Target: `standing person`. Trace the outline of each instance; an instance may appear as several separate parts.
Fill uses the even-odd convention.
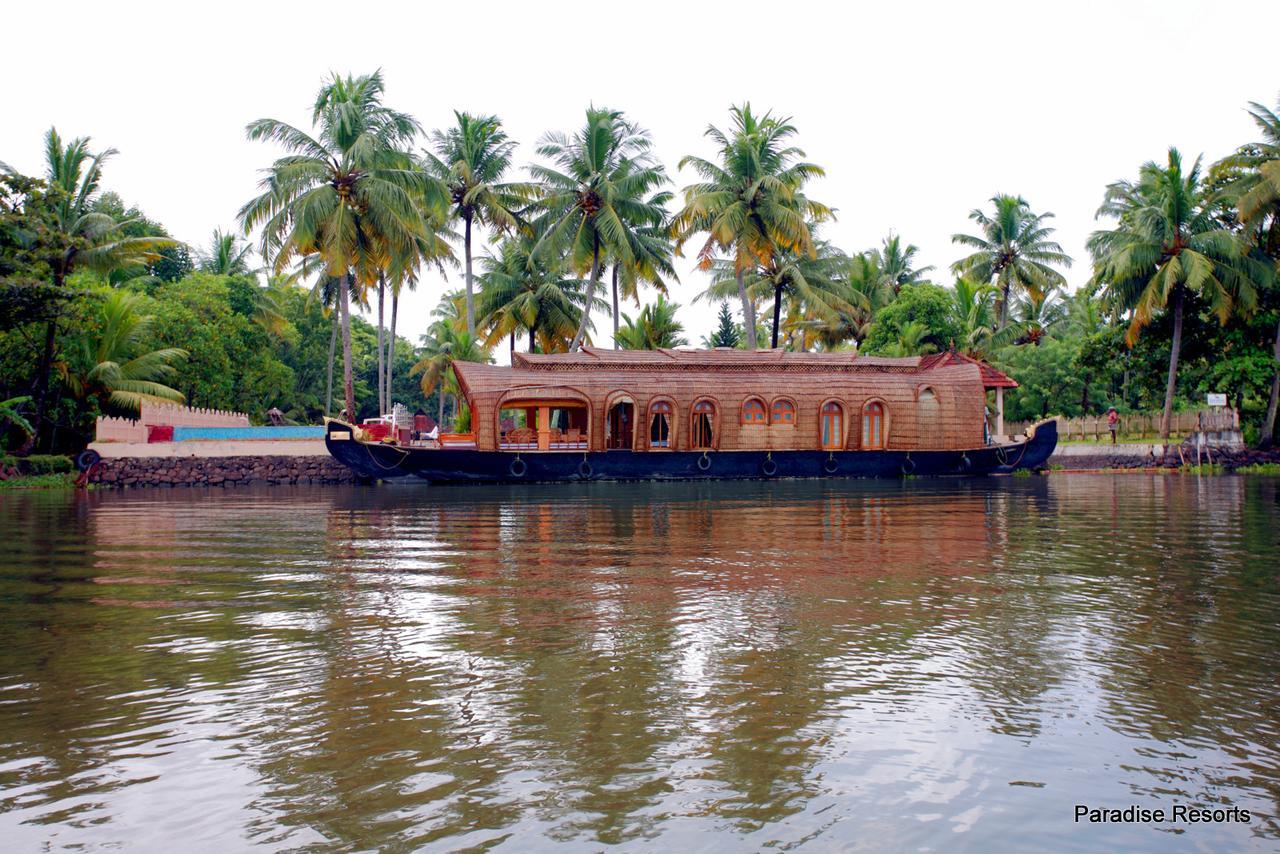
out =
[[[984,404],[984,416],[983,420],[984,434],[984,444],[988,445],[992,444],[990,428],[990,409],[988,405]]]
[[[1117,441],[1118,422],[1119,418],[1118,413],[1115,407],[1110,407],[1107,412],[1107,422],[1112,444],[1115,445]]]

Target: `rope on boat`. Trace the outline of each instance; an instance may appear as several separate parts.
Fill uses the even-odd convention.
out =
[[[910,452],[907,452],[906,456],[900,467],[902,474],[909,475],[915,471],[916,467],[916,463],[910,458]]]
[[[711,461],[705,449],[702,455],[697,462],[697,466],[700,470],[705,471],[709,470],[711,466]]]
[[[398,470],[400,466],[409,456],[409,452],[400,448],[393,448],[401,453],[401,458],[390,466],[383,465],[376,457],[373,453],[369,445],[362,443],[371,461],[381,469],[387,471]]]
[[[835,460],[833,452],[829,452],[828,458],[824,463],[824,471],[829,474],[834,474],[838,469],[838,462]]]

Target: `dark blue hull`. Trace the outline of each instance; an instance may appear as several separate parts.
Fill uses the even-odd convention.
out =
[[[609,480],[689,480],[933,476],[980,475],[1043,468],[1057,443],[1056,421],[1039,423],[1030,440],[1008,445],[984,447],[962,451],[673,451],[483,451],[464,449],[407,448],[333,437],[352,433],[349,425],[331,420],[325,437],[331,455],[365,478],[376,479],[416,476],[437,483],[575,482]]]

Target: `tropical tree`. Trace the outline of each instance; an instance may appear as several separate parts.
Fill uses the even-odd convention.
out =
[[[411,369],[410,376],[421,375],[421,388],[423,395],[429,397],[432,392],[438,392],[438,410],[437,423],[444,424],[444,403],[446,395],[452,395],[457,399],[459,388],[453,364],[458,361],[487,363],[492,361],[488,350],[467,332],[460,328],[461,324],[449,319],[441,319],[436,321],[422,338],[421,358]]]
[[[247,275],[253,272],[249,264],[252,249],[248,242],[235,233],[224,231],[219,228],[214,231],[207,250],[197,250],[197,268],[202,271],[222,275]]]
[[[425,152],[425,164],[428,171],[448,187],[450,206],[450,217],[463,223],[464,263],[467,331],[474,337],[476,333],[476,314],[474,305],[472,232],[474,224],[503,231],[515,229],[520,221],[520,213],[531,197],[533,188],[525,183],[501,181],[510,166],[516,143],[508,137],[496,116],[479,116],[455,110],[455,125],[447,130],[435,130],[430,137],[435,152]]]
[[[787,250],[775,251],[767,264],[754,268],[741,277],[752,302],[773,299],[771,346],[777,348],[782,320],[782,306],[784,299],[789,298],[798,310],[794,314],[796,322],[833,320],[841,313],[852,314],[861,301],[851,297],[844,278],[848,260],[841,252],[825,242],[819,241],[812,256]],[[722,301],[735,294],[739,278],[735,263],[729,259],[717,259],[712,266],[712,278],[708,288],[694,298]]]
[[[96,208],[104,164],[118,151],[109,148],[97,154],[90,153],[90,137],[80,137],[65,143],[54,127],[45,136],[46,183],[50,189],[48,197],[52,202],[45,227],[58,236],[56,242],[62,248],[48,260],[51,283],[56,292],[62,292],[73,272],[83,269],[105,274],[117,269],[158,261],[162,250],[174,246],[176,241],[163,236],[131,236],[125,232],[130,222],[117,219]],[[43,344],[37,366],[34,386],[35,410],[33,422],[34,432],[40,433],[46,412],[49,381],[56,354],[59,318],[55,316],[46,319]]]
[[[503,240],[496,255],[489,255],[481,260],[480,288],[477,302],[481,328],[485,330],[484,346],[493,347],[504,337],[509,338],[513,353],[517,334],[527,333],[529,351],[556,352],[566,350],[578,327],[586,300],[587,282],[567,273],[560,258],[535,252],[536,238],[528,235],[514,235]],[[603,300],[596,299],[597,307],[603,306]]]
[[[880,270],[886,284],[892,291],[895,296],[904,285],[917,284],[926,281],[926,274],[934,270],[933,266],[916,267],[914,260],[919,248],[911,243],[904,244],[899,235],[892,232],[883,240],[880,249],[874,250]]]
[[[754,269],[770,266],[779,250],[812,258],[816,256],[811,226],[832,216],[832,209],[803,195],[804,185],[812,178],[825,174],[819,166],[799,160],[805,152],[787,143],[797,132],[788,118],[774,118],[769,112],[758,118],[747,104],[730,109],[732,126],[728,134],[711,125],[705,134],[719,145],[719,163],[690,155],[680,160],[680,168],[690,167],[702,180],[683,188],[684,207],[672,221],[677,251],[695,234],[706,233],[707,239],[697,254],[699,269],[712,269],[718,252],[727,252],[732,261],[749,349],[757,348],[755,307],[746,285],[746,275]]]
[[[1280,289],[1280,114],[1258,103],[1251,101],[1249,112],[1260,132],[1262,140],[1247,145],[1223,161],[1232,179],[1227,189],[1227,195],[1235,204],[1245,237],[1254,249],[1268,259],[1273,265],[1272,288]],[[1272,349],[1275,365],[1267,407],[1260,435],[1260,446],[1269,447],[1274,440],[1280,394],[1280,320],[1278,320]]]
[[[673,264],[674,248],[667,224],[662,222],[657,224],[644,225],[634,230],[633,258],[629,264],[617,258],[612,265],[612,310],[614,346],[618,347],[617,340],[619,325],[619,297],[634,300],[639,306],[639,285],[644,284],[651,286],[662,296],[669,293],[668,281],[679,281]],[[664,211],[673,197],[669,191],[663,190],[651,196],[647,203]]]
[[[955,305],[955,316],[959,324],[960,336],[956,343],[964,353],[975,358],[985,358],[991,346],[993,337],[993,306],[999,290],[990,284],[961,277],[957,279],[951,292]]]
[[[1170,148],[1164,165],[1151,160],[1141,167],[1137,182],[1122,180],[1109,186],[1097,215],[1116,219],[1115,229],[1095,231],[1087,243],[1094,258],[1094,281],[1105,289],[1106,297],[1116,309],[1131,314],[1126,341],[1131,348],[1142,331],[1162,310],[1172,310],[1173,327],[1161,431],[1163,439],[1169,436],[1174,403],[1185,307],[1193,295],[1205,301],[1223,325],[1235,311],[1250,312],[1256,302],[1255,282],[1264,277],[1245,254],[1240,239],[1215,219],[1210,199],[1201,179],[1199,159],[1186,171],[1177,148]]]
[[[618,332],[617,343],[621,349],[636,350],[653,350],[687,345],[687,340],[683,335],[684,327],[676,318],[679,305],[668,302],[660,293],[655,303],[645,305],[635,320],[624,313],[625,323]]]
[[[922,321],[909,321],[896,328],[894,339],[880,350],[880,354],[889,357],[907,357],[932,353],[937,351],[937,345],[928,340],[931,329]]]
[[[22,407],[31,404],[32,398],[28,395],[24,395],[0,400],[0,432],[0,447],[4,447],[3,442],[7,437],[5,434],[12,430],[16,430],[24,437],[24,441],[34,436],[34,427],[21,411]]]
[[[538,252],[564,254],[572,271],[588,275],[587,300],[569,350],[576,350],[584,341],[605,260],[612,260],[626,269],[636,263],[644,229],[663,225],[667,214],[652,194],[669,179],[652,153],[652,142],[647,132],[625,118],[620,111],[592,107],[587,110],[585,126],[572,136],[554,133],[546,135],[536,150],[554,166],[537,164],[529,168],[539,187]]]
[[[1015,344],[1039,345],[1051,328],[1066,320],[1068,313],[1068,308],[1059,291],[1053,290],[1043,294],[1029,293],[1015,298],[1014,317],[1008,328],[1016,330]]]
[[[322,86],[311,113],[315,136],[276,119],[259,119],[246,127],[249,139],[272,141],[284,147],[289,153],[275,161],[259,184],[263,192],[240,209],[240,220],[246,231],[262,228],[261,252],[278,273],[298,258],[315,254],[327,275],[341,280],[337,299],[343,351],[344,398],[349,419],[356,417],[351,350],[350,300],[353,294],[377,282],[385,269],[433,238],[425,211],[442,212],[446,197],[442,186],[416,167],[404,149],[421,130],[415,119],[383,105],[384,84],[380,73],[355,77],[332,77]]]
[[[184,399],[181,393],[164,383],[177,373],[173,363],[187,356],[187,351],[177,348],[163,348],[147,351],[142,347],[154,318],[141,313],[142,296],[126,291],[115,290],[106,295],[93,325],[78,332],[64,352],[64,358],[58,364],[58,370],[71,396],[78,401],[96,400],[100,411],[137,414],[143,402],[180,402]]]
[[[1043,294],[1052,289],[1065,287],[1065,279],[1052,265],[1071,266],[1071,259],[1051,237],[1055,229],[1044,224],[1053,213],[1034,214],[1026,200],[1019,196],[997,194],[990,199],[994,211],[990,214],[975,208],[968,216],[981,228],[979,235],[953,234],[953,242],[973,248],[974,252],[951,265],[955,274],[980,282],[992,282],[999,290],[995,324],[1001,328],[1007,323],[1012,295],[1016,293]]]

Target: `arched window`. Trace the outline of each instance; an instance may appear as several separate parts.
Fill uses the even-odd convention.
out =
[[[837,402],[827,402],[821,409],[821,441],[823,450],[837,450],[843,448],[843,408]]]
[[[766,411],[763,402],[757,398],[749,398],[743,403],[742,412],[742,424],[749,424],[762,425],[766,423]]]
[[[650,432],[650,448],[671,448],[672,405],[668,402],[660,401],[651,405],[650,410],[651,419]]]
[[[864,406],[862,418],[862,438],[861,447],[865,450],[876,450],[885,448],[885,416],[884,406],[877,402],[870,402]]]
[[[777,425],[783,425],[794,426],[795,422],[795,406],[790,400],[782,398],[774,400],[772,407],[772,413],[771,423]]]
[[[692,421],[691,429],[692,449],[709,449],[713,448],[715,413],[715,405],[710,401],[703,400],[695,404],[691,413]]]

